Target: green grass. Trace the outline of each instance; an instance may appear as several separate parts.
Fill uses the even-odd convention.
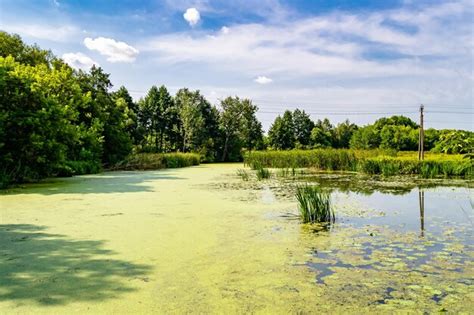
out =
[[[261,168],[257,168],[256,173],[257,179],[259,180],[268,179],[272,176],[271,175],[270,171],[266,168],[259,167]]]
[[[242,169],[238,169],[236,173],[243,181],[249,181],[250,177],[249,173],[246,170]]]
[[[346,171],[359,172],[374,175],[390,176],[399,175],[416,175],[423,178],[452,177],[459,177],[471,179],[474,177],[474,160],[460,155],[426,153],[424,161],[419,161],[417,152],[403,152],[397,153],[392,151],[376,150],[322,149],[312,150],[272,151],[253,151],[246,154],[244,158],[245,163],[253,168],[262,168],[266,167],[283,169],[306,168],[314,168],[329,171]],[[282,170],[282,174],[287,172]]]
[[[331,204],[330,196],[328,193],[321,191],[319,187],[306,185],[297,187],[296,196],[298,203],[298,207],[300,214],[303,223],[323,223],[327,222],[331,223],[335,221],[335,216]]]
[[[193,153],[140,153],[138,154],[133,154],[129,156],[123,161],[111,168],[114,170],[150,170],[168,168],[178,168],[196,165],[200,165],[200,155]]]

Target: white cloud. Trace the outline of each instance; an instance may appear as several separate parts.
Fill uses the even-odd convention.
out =
[[[184,14],[183,15],[184,19],[188,22],[191,27],[194,27],[200,20],[201,19],[199,11],[195,8],[188,8]]]
[[[339,76],[347,78],[358,78],[433,75],[454,75],[449,61],[443,59],[460,57],[459,64],[470,60],[469,53],[473,50],[469,23],[465,23],[462,18],[465,12],[458,7],[468,7],[464,1],[454,5],[429,6],[417,11],[413,9],[403,9],[354,14],[336,12],[305,19],[295,20],[277,24],[249,24],[233,25],[231,33],[226,26],[212,34],[197,34],[177,33],[165,35],[150,39],[143,43],[143,49],[157,53],[157,60],[163,64],[190,63],[203,64],[222,70],[244,72],[249,75],[256,76],[263,72],[270,75],[285,74],[289,79],[304,76]],[[403,18],[410,18],[411,29],[406,29],[407,23],[396,23]],[[446,27],[443,18],[449,18],[457,22]],[[416,16],[423,16],[422,21],[417,21]]]
[[[88,37],[84,39],[84,43],[87,48],[91,50],[96,50],[101,54],[107,57],[107,61],[112,62],[131,62],[135,61],[137,54],[138,56],[139,51],[135,48],[129,45],[124,42],[119,41],[109,38],[100,37],[93,39]]]
[[[268,84],[272,82],[273,81],[272,79],[265,76],[259,76],[254,80],[256,83],[263,84]]]
[[[221,31],[222,34],[227,34],[231,31],[230,30],[228,27],[224,26],[223,26],[220,31]]]
[[[62,59],[68,64],[72,67],[76,69],[88,70],[89,69],[94,65],[99,66],[99,64],[88,56],[79,52],[77,53],[66,53],[62,55]]]
[[[73,40],[76,36],[80,34],[80,29],[75,26],[69,25],[61,25],[63,26],[55,25],[56,26],[48,25],[32,24],[9,22],[4,21],[4,23],[0,22],[0,29],[12,33],[18,34],[23,37],[32,37],[32,38],[48,40],[58,42],[65,42]]]

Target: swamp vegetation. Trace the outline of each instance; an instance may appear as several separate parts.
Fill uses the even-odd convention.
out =
[[[167,167],[168,161],[172,168],[196,164],[179,156],[175,159],[168,155],[160,156],[153,154],[188,153],[199,154],[201,162],[231,162],[242,161],[244,152],[258,150],[328,149],[318,153],[317,162],[314,166],[314,151],[293,153],[291,164],[280,157],[264,167],[282,167],[275,165],[283,163],[288,167],[318,167],[331,170],[360,170],[372,174],[420,174],[425,177],[446,176],[468,176],[473,173],[467,162],[453,161],[449,158],[436,159],[420,163],[412,160],[395,158],[389,155],[367,157],[361,160],[358,154],[351,154],[349,150],[379,151],[386,150],[397,152],[416,150],[419,126],[409,118],[402,116],[383,117],[366,126],[358,126],[346,120],[334,126],[327,118],[318,117],[314,122],[308,113],[299,109],[287,110],[272,123],[266,136],[257,115],[259,108],[251,99],[229,96],[212,105],[199,90],[179,89],[173,96],[164,85],[150,87],[144,97],[134,100],[124,85],[115,90],[109,74],[99,67],[93,66],[87,71],[74,69],[50,51],[25,43],[19,36],[0,31],[0,188],[56,176],[68,176],[97,173],[104,169],[153,169]],[[426,129],[425,150],[436,153],[457,154],[472,154],[474,147],[474,133],[466,130]],[[252,160],[264,157],[253,153]],[[329,152],[329,161],[325,160],[325,152]]]
[[[473,181],[474,132],[459,130],[426,130],[426,159],[420,162],[414,152],[419,125],[403,115],[381,118],[364,127],[346,121],[334,126],[326,118],[313,121],[303,110],[286,111],[275,119],[266,136],[257,117],[258,107],[249,99],[229,96],[213,106],[200,92],[182,88],[172,96],[165,86],[152,86],[144,97],[135,101],[124,86],[114,91],[108,74],[94,65],[89,71],[75,70],[49,51],[25,44],[20,37],[0,31],[0,254],[0,313],[38,314],[67,313],[141,314],[146,313],[272,313],[344,313],[441,312],[464,313],[474,310]],[[227,164],[244,160],[244,164]]]
[[[371,175],[382,175],[386,176],[401,175],[417,175],[423,178],[450,177],[474,178],[474,160],[465,155],[443,154],[429,153],[423,161],[418,160],[417,152],[399,152],[387,150],[363,150],[341,149],[316,149],[311,150],[271,151],[249,151],[244,157],[244,162],[251,167],[258,170],[264,167],[287,169],[306,168],[311,168],[328,171],[341,171],[360,172]]]
[[[350,313],[437,312],[468,313],[473,309],[474,247],[473,238],[472,182],[464,180],[387,178],[348,173],[327,173],[298,168],[283,175],[270,168],[271,178],[258,181],[256,173],[240,164],[203,164],[195,167],[154,171],[120,171],[58,179],[8,189],[0,195],[2,210],[0,249],[0,313],[188,313]],[[301,224],[295,194],[304,185],[319,187],[330,194],[335,216],[333,224]],[[239,169],[246,171],[245,181],[237,174]]]

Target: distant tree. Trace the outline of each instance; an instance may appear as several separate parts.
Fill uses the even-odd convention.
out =
[[[440,131],[433,128],[429,128],[429,129],[424,130],[424,149],[428,151],[428,150],[432,150],[435,146],[436,144],[439,140],[440,135]],[[417,135],[418,133],[418,128],[417,130]]]
[[[109,90],[112,86],[108,75],[99,67],[93,66],[89,73],[82,73],[80,77],[80,83],[83,92],[91,96],[88,106],[89,110],[83,116],[84,120],[89,124],[94,123],[94,119],[97,118],[103,123],[103,163],[108,164],[117,163],[130,153],[132,148],[131,138],[127,132],[125,124],[127,120],[126,113],[126,104],[119,105],[113,100],[112,95]]]
[[[375,121],[374,125],[375,129],[379,130],[380,131],[384,126],[388,125],[405,126],[413,128],[418,128],[418,125],[413,121],[409,118],[404,116],[395,116],[397,115],[386,118],[386,116]]]
[[[373,149],[379,147],[381,141],[379,133],[373,125],[367,125],[369,126],[362,127],[355,131],[352,136],[350,142],[350,148],[357,149]]]
[[[157,129],[156,113],[159,106],[160,98],[159,90],[156,86],[152,86],[145,97],[139,101],[139,112],[138,119],[140,126],[141,131],[144,136],[144,145],[147,151],[150,146],[154,146],[154,150],[157,151],[158,149],[158,139],[156,131]]]
[[[221,102],[220,124],[223,137],[222,161],[235,161],[241,159],[241,152],[242,148],[253,149],[262,145],[263,139],[263,135],[261,125],[258,121],[255,115],[258,109],[250,100],[237,97],[228,97]]]
[[[318,120],[315,125],[311,133],[311,141],[312,147],[316,148],[327,147],[332,147],[334,143],[334,127],[326,117],[324,120]]]
[[[295,109],[293,113],[293,118],[294,128],[296,143],[296,147],[302,148],[306,148],[310,145],[311,139],[311,133],[315,125],[308,114],[306,114],[304,110]]]
[[[393,149],[401,151],[402,150],[404,151],[417,150],[418,142],[418,130],[406,125],[385,125],[380,132],[380,138],[381,140],[380,147],[386,149]]]
[[[295,147],[295,128],[293,120],[293,116],[291,111],[288,110],[284,112],[283,117],[279,116],[277,117],[272,125],[269,130],[268,136],[270,145],[275,149],[280,149],[284,150],[291,149]]]
[[[125,124],[125,128],[129,135],[132,140],[132,143],[135,145],[139,144],[141,140],[141,136],[138,123],[138,117],[139,111],[138,104],[134,102],[127,89],[122,85],[117,91],[112,93],[112,97],[119,107],[123,108],[124,113],[126,118]]]
[[[258,111],[258,107],[252,104],[251,100],[245,99],[241,100],[243,108],[243,122],[241,132],[244,143],[243,144],[244,148],[248,150],[263,149],[264,145],[263,140],[263,135],[262,124],[258,120],[256,116],[256,112]]]
[[[199,91],[193,91],[183,88],[178,91],[175,97],[176,108],[179,114],[178,137],[181,144],[181,150],[185,152],[191,151],[198,152],[208,161],[215,161],[217,157],[220,138],[219,115],[217,109],[213,106],[201,95]]]
[[[357,125],[353,124],[349,120],[345,120],[344,122],[338,124],[337,126],[334,130],[334,136],[335,138],[333,142],[335,148],[349,148],[350,144],[350,140],[354,132],[358,129]]]

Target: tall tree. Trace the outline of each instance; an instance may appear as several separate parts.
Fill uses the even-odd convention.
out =
[[[138,113],[139,111],[138,104],[134,102],[132,98],[127,89],[122,85],[118,90],[112,93],[112,97],[117,104],[121,103],[118,106],[123,108],[126,119],[125,124],[125,128],[131,138],[134,145],[140,144],[141,136],[138,124]]]
[[[328,147],[332,147],[334,144],[334,127],[326,117],[324,120],[318,120],[315,125],[311,133],[311,142],[313,147],[315,148]]]
[[[349,120],[345,120],[344,122],[338,124],[337,126],[334,130],[334,136],[335,138],[333,142],[335,148],[349,148],[350,144],[350,140],[354,132],[358,129],[357,125],[353,124]]]
[[[175,97],[176,107],[179,114],[179,131],[182,147],[182,151],[187,152],[189,151],[198,152],[208,161],[214,161],[217,157],[217,148],[220,134],[219,127],[219,115],[217,109],[210,104],[198,91],[191,91],[184,88],[179,90]]]
[[[306,148],[310,145],[312,128],[314,128],[314,122],[310,118],[310,116],[303,111],[296,109],[293,113],[293,120],[295,133],[296,145],[297,147]]]
[[[238,97],[228,97],[221,102],[221,109],[220,122],[223,138],[222,161],[236,161],[242,159],[241,152],[243,148],[250,150],[263,147],[263,133],[261,123],[256,119],[257,106],[252,104],[251,100],[247,99],[241,99]]]
[[[269,142],[272,147],[276,149],[281,149],[285,150],[287,149],[291,149],[295,147],[295,128],[293,120],[293,116],[291,111],[288,110],[284,112],[283,117],[278,116],[270,128],[268,135]]]
[[[99,67],[93,66],[89,73],[82,73],[79,79],[83,92],[90,96],[90,101],[87,107],[89,109],[83,115],[83,119],[92,126],[95,119],[99,119],[103,125],[103,162],[106,164],[112,164],[118,162],[131,152],[132,145],[129,135],[125,129],[126,114],[126,110],[125,106],[119,106],[113,99],[109,90],[112,86],[108,75]]]

